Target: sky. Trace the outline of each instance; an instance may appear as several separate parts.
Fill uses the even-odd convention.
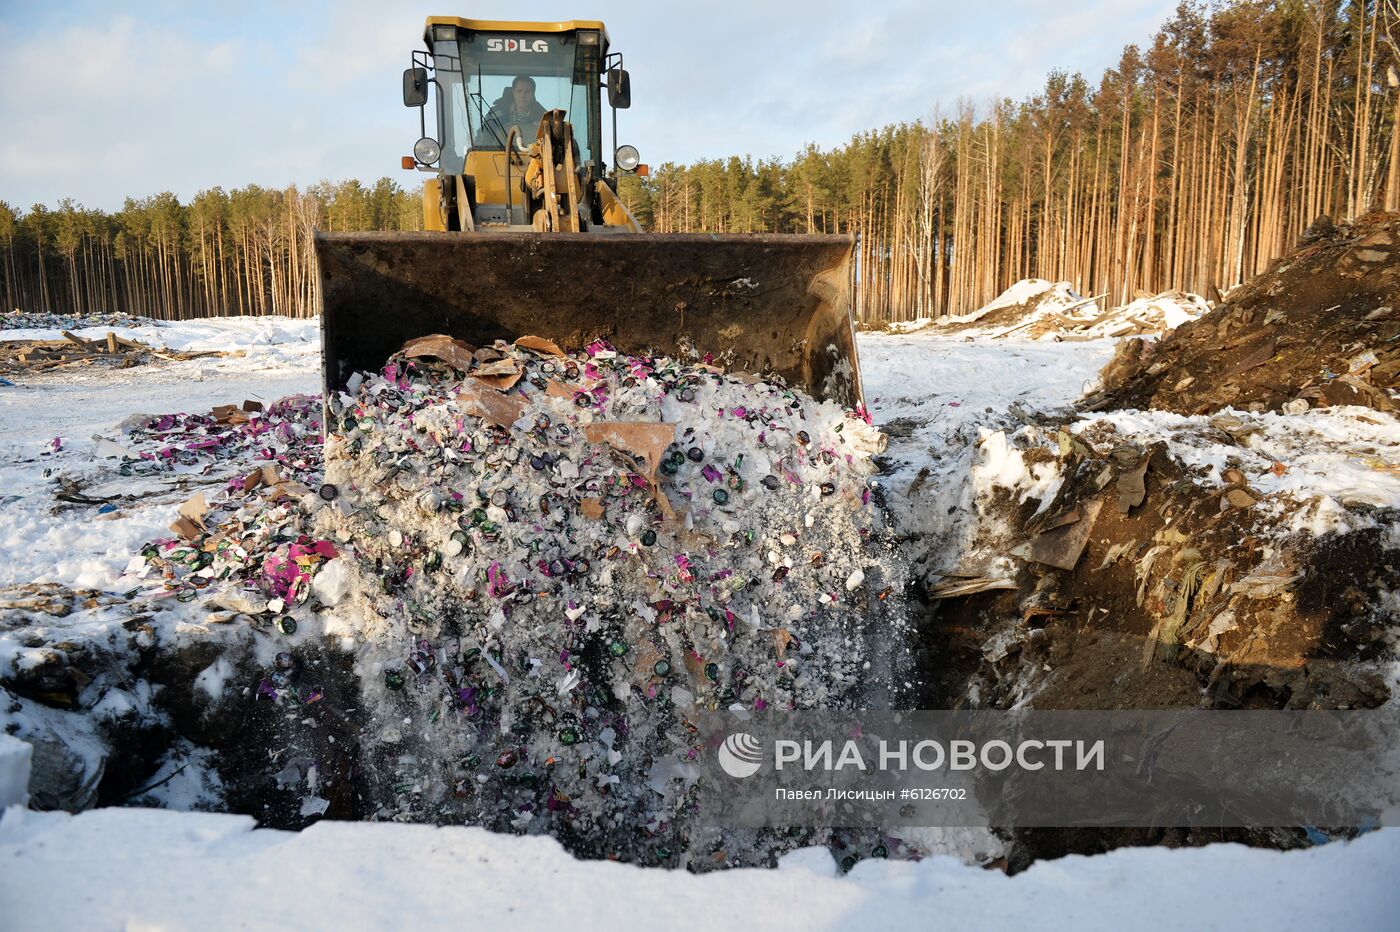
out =
[[[722,0],[692,5],[584,0],[449,3],[221,1],[161,0],[133,3],[0,0],[0,199],[20,209],[69,197],[88,208],[117,209],[124,199],[173,190],[183,201],[202,189],[388,176],[409,187],[420,179],[398,165],[418,136],[418,113],[402,106],[401,79],[428,14],[528,20],[602,19],[631,76],[632,108],[619,114],[619,142],[634,144],[650,165],[736,155],[791,158],[810,143],[831,149],[859,132],[954,111],[959,100],[1021,99],[1038,91],[1050,69],[1082,73],[1092,81],[1117,62],[1126,43],[1147,44],[1177,0],[1083,0],[1079,2],[883,0],[856,3],[827,0]]]

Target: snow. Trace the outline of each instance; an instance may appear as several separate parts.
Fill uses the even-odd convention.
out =
[[[1074,291],[1068,282],[1052,282],[1042,279],[1024,279],[1013,284],[989,303],[970,313],[944,318],[942,322],[951,323],[968,323],[975,322],[993,311],[1026,303],[1035,299],[1038,307],[1050,308],[1071,306],[1083,300],[1083,296]]]
[[[216,755],[211,750],[196,747],[183,739],[172,747],[156,772],[147,782],[145,792],[140,792],[130,801],[133,806],[152,807],[183,812],[208,811],[217,808],[223,800],[223,785],[214,767]]]
[[[1210,311],[1210,305],[1198,295],[1174,291],[1140,297],[1127,304],[1103,310],[1096,299],[1086,298],[1074,290],[1068,282],[1052,282],[1041,279],[1027,279],[1015,283],[990,303],[970,313],[928,321],[906,323],[892,328],[892,332],[906,333],[930,325],[938,327],[958,326],[957,334],[964,338],[1003,338],[1011,336],[1054,341],[1111,338],[1129,335],[1158,334],[1196,319]],[[1024,307],[1017,319],[971,328],[962,325],[976,323],[995,311],[1016,307]]]
[[[221,657],[204,669],[196,677],[192,685],[212,699],[217,700],[223,697],[229,680],[233,677],[235,672],[233,666],[225,659]]]
[[[103,471],[107,482],[84,490],[88,495],[138,494],[144,499],[103,516],[91,510],[54,514],[52,479],[43,472],[91,476],[93,463],[100,455],[98,433],[113,435],[115,426],[134,413],[206,412],[216,404],[238,404],[248,398],[269,402],[289,394],[319,390],[319,322],[277,318],[235,318],[126,329],[138,339],[159,337],[164,345],[186,348],[215,345],[246,351],[246,356],[204,358],[122,370],[72,371],[0,388],[0,586],[33,581],[60,582],[73,587],[110,588],[145,541],[167,535],[174,508],[191,494],[167,483],[142,484],[142,480],[113,481],[110,468]],[[0,331],[0,339],[38,333],[56,336],[57,331]],[[55,437],[62,438],[62,451],[55,453],[48,449]]]
[[[807,849],[786,857],[777,870],[739,869],[701,876],[600,861],[575,861],[551,838],[494,835],[476,828],[323,821],[299,833],[255,829],[252,817],[133,809],[99,809],[76,816],[11,809],[0,822],[0,894],[10,927],[51,929],[238,926],[303,929],[452,927],[468,915],[473,927],[589,930],[655,926],[678,929],[769,927],[816,929],[904,927],[918,921],[948,927],[980,926],[1091,929],[1378,928],[1392,926],[1400,895],[1392,877],[1400,855],[1400,830],[1380,830],[1356,839],[1288,853],[1225,844],[1196,849],[1135,848],[1037,863],[1014,878],[938,856],[918,863],[866,860],[839,878],[826,851]]]
[[[1266,496],[1284,496],[1307,507],[1298,511],[1295,529],[1319,534],[1362,525],[1369,519],[1354,516],[1349,519],[1344,505],[1400,508],[1400,419],[1365,407],[1349,406],[1309,410],[1298,414],[1256,413],[1227,409],[1214,415],[1189,417],[1163,411],[1126,411],[1090,415],[1072,427],[1081,436],[1099,423],[1112,424],[1119,434],[1142,444],[1164,439],[1173,458],[1197,470],[1202,480],[1224,488],[1223,470],[1234,467],[1242,472],[1251,489]]]
[[[30,774],[33,746],[27,742],[0,731],[0,810],[12,806],[25,806],[28,801],[28,785]]]
[[[968,482],[982,443],[993,431],[1019,425],[1030,413],[1064,411],[1081,395],[1097,386],[1098,372],[1112,357],[1116,343],[1110,340],[1058,343],[1009,338],[997,341],[968,341],[932,330],[908,335],[862,333],[859,346],[865,392],[877,424],[891,434],[885,456],[889,464],[881,480],[889,491],[885,502],[901,525],[920,540],[911,557],[930,560],[929,570],[953,569],[971,542],[974,486]],[[1038,483],[1054,481],[1044,474],[1033,477]]]
[[[109,333],[154,347],[184,352],[214,351],[228,353],[229,357],[208,361],[216,371],[246,371],[250,369],[289,366],[317,367],[319,360],[319,318],[305,319],[276,316],[213,318],[174,322],[155,322],[135,327],[99,326],[70,331],[82,339],[102,339]],[[61,328],[48,329],[0,329],[0,341],[64,340]]]
[[[928,420],[928,437],[982,422],[989,409],[1006,413],[1014,404],[1033,411],[1063,408],[1097,385],[1098,373],[1111,358],[1116,344],[1111,339],[1068,344],[1009,339],[994,343],[965,341],[942,334],[925,332],[904,336],[879,333],[860,334],[859,349],[865,393],[878,422],[907,417]]]

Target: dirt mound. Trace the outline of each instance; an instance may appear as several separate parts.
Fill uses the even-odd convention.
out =
[[[1400,214],[1374,214],[1349,225],[1331,227],[1303,241],[1297,251],[1237,290],[1217,310],[1155,342],[1127,340],[1104,372],[1102,392],[1088,403],[1089,410],[1157,408],[1192,415],[1230,406],[1258,411],[1300,411],[1308,408],[1355,404],[1394,412],[1400,380]]]
[[[1368,499],[1342,500],[1326,495],[1305,497],[1287,485],[1288,464],[1269,465],[1211,426],[1176,423],[1160,433],[1107,415],[1048,430],[1027,427],[1010,436],[995,433],[981,443],[973,476],[982,524],[965,562],[930,592],[943,603],[928,644],[946,691],[928,700],[953,706],[1071,709],[1207,707],[1222,708],[1366,708],[1386,701],[1400,546],[1393,533],[1399,489],[1384,472]]]

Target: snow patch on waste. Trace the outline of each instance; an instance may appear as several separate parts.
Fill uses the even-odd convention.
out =
[[[1198,295],[1175,291],[1139,297],[1124,305],[1108,308],[1101,307],[1102,297],[1090,298],[1081,295],[1067,282],[1052,282],[1041,279],[1028,279],[1015,283],[993,301],[971,313],[940,318],[931,323],[940,328],[950,328],[965,339],[980,338],[1001,339],[1011,337],[1046,340],[1086,340],[1162,333],[1199,318],[1210,311],[1210,305]],[[900,333],[919,328],[906,324]]]
[[[33,749],[31,744],[0,731],[0,812],[10,806],[25,806],[29,798],[28,787]]]
[[[1197,473],[1200,480],[1221,488],[1227,484],[1222,472],[1232,468],[1242,471],[1251,489],[1267,497],[1278,496],[1307,507],[1288,509],[1294,514],[1288,528],[1318,535],[1370,526],[1374,521],[1357,507],[1400,508],[1400,419],[1368,408],[1351,406],[1314,409],[1298,414],[1244,412],[1228,408],[1216,414],[1190,417],[1163,411],[1123,411],[1086,415],[1070,428],[1078,436],[1101,423],[1112,425],[1119,435],[1138,443],[1165,442],[1171,455]]]

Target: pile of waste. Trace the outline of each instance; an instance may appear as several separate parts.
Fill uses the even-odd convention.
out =
[[[1199,295],[1171,290],[1154,295],[1139,294],[1131,303],[1106,310],[1099,305],[1104,296],[1085,297],[1076,292],[1068,282],[1052,282],[1041,279],[1027,279],[1015,283],[995,299],[974,312],[937,321],[940,330],[971,337],[1067,340],[1081,340],[1163,333],[1202,316],[1210,311],[1209,305]]]
[[[69,807],[122,800],[193,765],[214,801],[289,827],[321,816],[475,823],[505,831],[553,834],[579,854],[699,868],[772,861],[781,851],[830,837],[851,859],[877,850],[917,857],[919,841],[850,834],[727,834],[691,822],[698,753],[692,719],[700,710],[888,706],[907,685],[905,569],[876,501],[872,459],[885,440],[864,417],[767,380],[727,375],[713,366],[622,355],[599,343],[571,355],[540,339],[474,350],[443,337],[406,346],[380,373],[359,375],[329,404],[334,421],[324,450],[319,398],[220,406],[208,414],[134,415],[95,450],[123,481],[161,496],[184,487],[170,535],[147,543],[111,592],[89,606],[71,593],[15,592],[15,619],[31,618],[3,670],[14,726],[55,762],[38,780]],[[63,501],[117,513],[125,500],[101,503],[75,486]],[[97,720],[80,710],[112,707]]]
[[[302,481],[319,477],[321,466],[322,402],[317,395],[293,395],[267,406],[249,399],[241,405],[217,405],[207,414],[132,415],[118,427],[123,436],[122,442],[104,441],[98,444],[97,455],[120,457],[119,474],[140,476],[168,472],[206,474],[218,463],[232,463],[276,469],[286,478]]]
[[[1091,338],[1154,334],[1170,331],[1210,313],[1211,307],[1201,296],[1188,292],[1169,290],[1155,295],[1141,295],[1131,302],[1086,320],[1077,315],[1058,332],[1063,335],[1076,334]]]
[[[183,351],[160,348],[121,336],[109,330],[104,336],[90,339],[81,337],[67,330],[62,330],[60,339],[0,339],[0,373],[29,375],[56,370],[93,366],[115,369],[125,369],[152,363],[158,360],[181,361],[228,355],[222,350]],[[10,334],[22,333],[17,330]]]
[[[308,541],[300,529],[307,513],[302,501],[311,497],[322,468],[321,403],[315,396],[299,395],[280,400],[265,409],[258,401],[217,407],[209,414],[136,415],[122,425],[124,443],[100,440],[97,454],[120,458],[119,475],[141,477],[170,473],[223,477],[219,494],[197,493],[180,506],[171,537],[150,542],[128,568],[124,579],[141,582],[131,593],[134,598],[192,600],[213,583],[255,590],[277,606],[305,601],[312,567],[336,554],[328,543]]]
[[[100,313],[83,315],[13,311],[0,313],[0,331],[9,330],[73,330],[81,328],[110,327],[129,328],[147,326],[159,326],[160,322],[152,319],[121,313]]]
[[[1229,295],[1228,300],[1213,312],[1157,342],[1127,340],[1103,375],[1103,392],[1093,403],[1096,408],[1154,408],[1194,415],[1227,407],[1293,412],[1338,405],[1362,405],[1382,411],[1395,411],[1400,397],[1400,215],[1375,214],[1346,225],[1316,224],[1295,252]]]
[[[726,854],[719,834],[689,822],[689,792],[698,774],[692,716],[703,709],[830,708],[888,705],[904,681],[903,567],[872,496],[873,456],[884,439],[864,418],[771,381],[727,375],[713,366],[620,354],[602,342],[571,354],[537,337],[476,349],[439,335],[412,342],[376,374],[358,376],[334,399],[318,533],[353,552],[340,613],[356,619],[362,687],[375,719],[362,737],[380,785],[378,818],[465,822],[521,832],[550,832],[581,853],[652,863],[691,863],[691,857],[763,863],[787,841],[747,842]]]

